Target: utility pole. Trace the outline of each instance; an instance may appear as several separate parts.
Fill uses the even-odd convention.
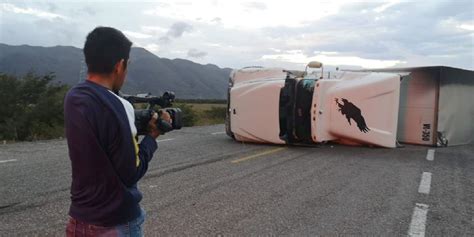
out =
[[[85,63],[85,60],[83,59],[81,59],[81,64],[79,74],[78,83],[80,83],[84,81],[85,81],[86,77],[86,73],[87,71]]]

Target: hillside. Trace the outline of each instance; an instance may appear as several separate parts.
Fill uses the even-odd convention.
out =
[[[178,98],[189,99],[225,99],[228,79],[231,69],[227,68],[220,68],[215,65],[210,64],[204,65],[195,63],[191,61],[182,59],[172,59],[161,58],[142,48],[132,48],[131,55],[131,63],[126,83],[122,91],[129,94],[149,92],[159,96],[163,91],[168,90],[174,91]],[[73,85],[84,79],[86,75],[86,70],[81,49],[69,46],[43,47],[22,45],[20,46],[12,46],[4,44],[0,44],[0,73],[19,75],[23,75],[31,71],[41,74],[51,72],[55,73],[57,80],[69,85]]]

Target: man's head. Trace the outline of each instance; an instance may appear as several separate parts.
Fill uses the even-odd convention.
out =
[[[89,74],[98,74],[105,75],[113,81],[110,82],[113,91],[118,91],[124,83],[127,71],[127,65],[131,48],[132,42],[120,31],[110,27],[97,27],[91,32],[87,36],[83,51]]]

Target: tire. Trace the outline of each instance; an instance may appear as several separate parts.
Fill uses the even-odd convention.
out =
[[[231,130],[230,122],[230,118],[229,113],[228,111],[225,119],[226,134],[230,137],[235,140],[235,137]]]

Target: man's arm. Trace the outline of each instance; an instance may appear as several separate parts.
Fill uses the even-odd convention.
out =
[[[137,183],[145,174],[148,168],[148,164],[151,160],[153,157],[154,152],[156,151],[158,147],[155,138],[154,138],[150,135],[146,135],[138,146],[137,164],[134,176],[130,183],[125,185],[130,186],[131,186]]]
[[[97,135],[96,129],[99,125],[93,122],[98,121],[95,116],[97,112],[95,109],[96,107],[87,96],[76,92],[68,93],[65,99],[64,107],[65,129],[69,151],[69,155],[72,163],[73,175],[77,177],[76,182],[84,183],[95,182],[93,180],[97,173],[101,173],[104,166],[111,162],[107,159],[107,154],[103,148],[103,142]],[[108,115],[103,113],[101,114]]]
[[[160,135],[160,131],[158,129],[156,123],[159,116],[155,113],[152,118],[148,124],[148,129],[149,133],[144,137],[138,147],[137,164],[135,174],[133,178],[127,186],[133,185],[139,181],[145,174],[148,168],[148,164],[151,160],[155,151],[156,151],[158,147],[157,145],[156,138]],[[168,112],[162,112],[161,118],[168,122],[171,122],[171,118]]]

